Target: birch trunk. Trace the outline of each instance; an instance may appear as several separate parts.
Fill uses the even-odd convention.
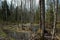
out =
[[[56,36],[56,25],[57,19],[58,7],[58,0],[53,0],[54,2],[54,17],[53,28],[52,39],[52,40],[56,40],[55,39],[54,37]]]

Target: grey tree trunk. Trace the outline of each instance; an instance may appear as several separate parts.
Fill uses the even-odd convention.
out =
[[[41,0],[41,21],[42,25],[41,23],[42,31],[42,40],[44,40],[44,36],[45,26],[45,0]]]
[[[33,26],[33,0],[30,0],[30,17],[31,29]]]
[[[42,22],[41,17],[41,0],[39,0],[40,10],[40,14],[39,19],[40,17],[39,26],[41,30],[42,24],[41,20]],[[41,37],[42,35],[42,31],[40,35]]]
[[[23,22],[22,15],[22,0],[21,1],[21,26],[23,26]]]
[[[19,11],[18,4],[19,4],[17,0],[17,22],[18,28],[16,29],[20,28],[19,25]]]
[[[27,13],[26,8],[26,1],[28,0],[25,0],[24,9],[24,13],[25,11],[24,15],[25,19],[24,17],[24,23],[26,23],[27,22],[26,17]]]
[[[53,0],[54,2],[54,10],[53,8],[54,12],[54,17],[53,28],[52,39],[52,40],[56,40],[55,39],[54,37],[56,36],[56,25],[57,19],[58,7],[58,0]]]
[[[7,14],[7,7],[5,7],[6,19],[6,26],[7,24],[7,19],[8,21]],[[6,5],[7,0],[4,0],[5,2]]]

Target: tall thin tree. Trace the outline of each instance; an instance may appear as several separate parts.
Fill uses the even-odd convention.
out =
[[[53,28],[52,40],[56,40],[55,39],[54,37],[56,36],[56,25],[57,19],[58,7],[58,0],[53,0],[54,4],[54,17]]]
[[[41,17],[41,0],[39,0],[40,10],[40,12],[39,19],[40,17],[39,26],[41,30],[41,23],[42,25],[41,20],[42,22]],[[41,32],[40,37],[42,33],[43,32]]]
[[[33,0],[30,0],[30,19],[31,27],[33,27],[33,21],[34,17],[33,10]]]
[[[41,7],[41,22],[42,24],[41,23],[42,31],[42,40],[44,40],[44,36],[45,26],[45,0],[40,0],[41,4],[40,9]]]
[[[6,24],[10,15],[9,11],[9,7],[7,3],[7,0],[4,0],[2,3],[2,15],[3,13],[2,17],[3,15],[3,20],[6,21]]]

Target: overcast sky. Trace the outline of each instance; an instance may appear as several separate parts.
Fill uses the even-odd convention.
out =
[[[40,0],[36,0],[37,5],[39,1]],[[6,0],[10,3],[11,0]],[[45,1],[46,1],[47,0],[45,0]]]
[[[6,0],[10,3],[11,0]],[[36,0],[37,5],[38,3],[38,1],[40,0]]]
[[[33,4],[34,8],[38,7],[39,1],[39,0],[34,0],[33,3],[35,1],[34,6]],[[17,5],[17,1],[18,1],[18,4],[20,7],[21,3],[20,2],[21,0],[15,0],[16,2],[14,3],[13,1],[14,6],[15,4],[15,8]],[[27,0],[26,5],[27,8],[30,8],[30,5],[28,1],[30,0]],[[7,0],[8,5],[12,4],[11,3],[11,0]],[[0,0],[0,1],[4,1],[2,0]],[[46,2],[46,0],[45,0],[45,4]],[[24,1],[26,0],[23,0]],[[24,2],[23,1],[23,3],[24,3]],[[0,3],[0,5],[1,5],[1,4]]]

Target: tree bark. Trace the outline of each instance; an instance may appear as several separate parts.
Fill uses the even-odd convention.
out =
[[[40,8],[41,12],[41,21],[42,33],[42,40],[44,40],[44,36],[45,26],[45,0],[40,0],[41,4],[40,5],[41,10]]]
[[[56,25],[57,19],[58,7],[58,0],[53,0],[54,2],[54,17],[53,28],[52,40],[56,40],[55,39],[54,37],[56,36]]]

